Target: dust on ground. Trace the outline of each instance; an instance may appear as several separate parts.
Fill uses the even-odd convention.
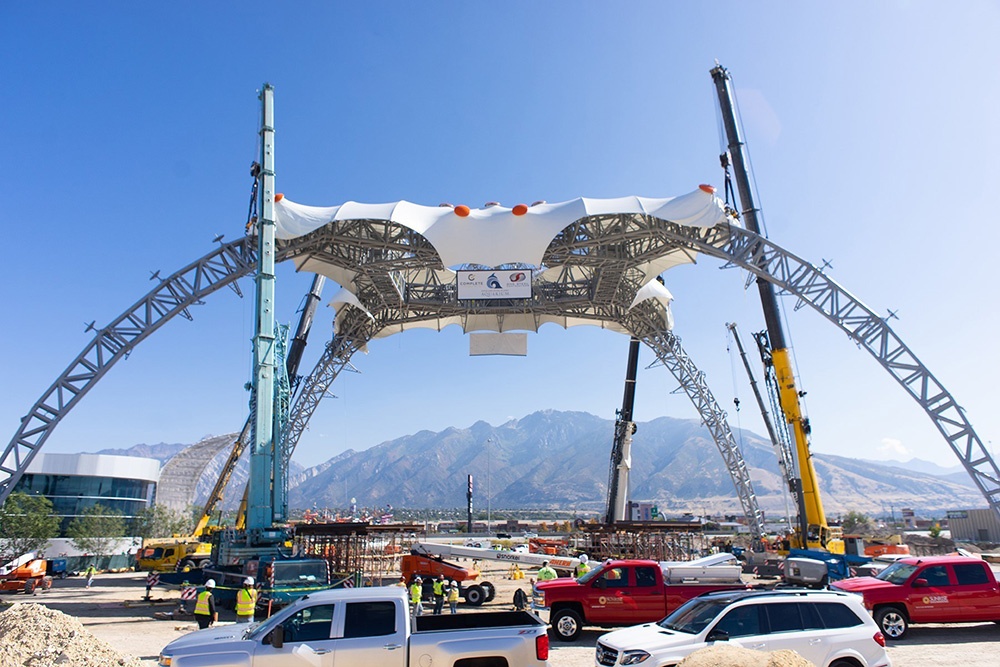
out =
[[[139,660],[131,656],[122,655],[108,644],[89,633],[77,619],[39,604],[29,603],[16,603],[0,613],[0,665],[19,665],[23,667],[106,667],[112,665],[120,665],[124,667],[140,667]]]
[[[814,667],[812,662],[805,659],[796,652],[788,650],[782,650],[771,652],[763,652],[728,644],[718,644],[695,651],[680,662],[678,667]]]

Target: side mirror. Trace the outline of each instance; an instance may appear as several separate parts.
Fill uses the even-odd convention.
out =
[[[279,649],[283,647],[283,641],[284,629],[282,625],[278,625],[269,633],[270,643],[274,648]]]
[[[915,588],[924,587],[928,587],[929,585],[928,581],[923,578],[918,578],[914,580],[912,586]]]
[[[720,629],[713,629],[708,635],[705,642],[709,642],[728,641],[730,638],[729,634],[727,631]]]

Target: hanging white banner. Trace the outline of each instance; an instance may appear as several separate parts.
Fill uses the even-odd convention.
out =
[[[458,271],[458,299],[522,299],[531,297],[531,272],[526,270],[484,270],[480,271]]]

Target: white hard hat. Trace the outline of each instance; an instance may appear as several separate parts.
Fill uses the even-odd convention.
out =
[[[546,561],[543,561],[543,566],[547,566],[549,565],[549,561],[548,560],[544,560]]]
[[[213,588],[217,585],[214,579],[208,579],[205,583],[205,588]]]
[[[255,582],[254,581],[253,577],[248,577],[244,579],[243,584],[253,586]]]
[[[588,562],[589,558],[586,554],[582,554],[581,556],[580,554],[579,560],[583,563],[584,563]]]
[[[451,586],[457,586],[457,582],[453,580],[450,583]]]

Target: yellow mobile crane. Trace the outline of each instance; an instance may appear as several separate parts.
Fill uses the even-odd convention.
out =
[[[798,497],[798,525],[791,539],[791,546],[802,548],[825,548],[830,534],[817,483],[809,445],[810,425],[801,408],[799,391],[796,386],[791,360],[780,319],[774,287],[770,282],[757,278],[757,283],[771,346],[771,353],[778,386],[779,400],[785,421],[791,427],[797,475],[789,480],[793,496]],[[729,74],[725,68],[718,65],[710,71],[716,87],[729,148],[720,158],[727,171],[727,190],[728,186],[728,168],[731,161],[742,207],[741,215],[747,228],[757,234],[761,234],[744,154],[744,147],[736,120]]]

